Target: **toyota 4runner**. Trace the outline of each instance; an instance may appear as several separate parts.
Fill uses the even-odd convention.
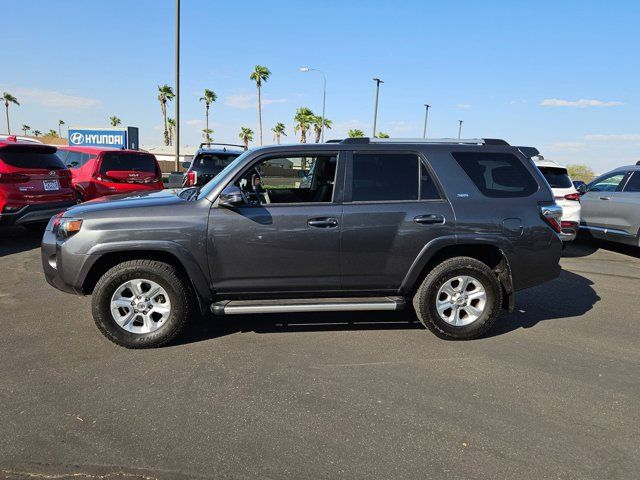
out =
[[[171,342],[192,317],[209,312],[219,315],[296,312],[415,309],[418,319],[438,336],[450,339],[470,339],[481,335],[493,326],[501,308],[514,309],[514,292],[550,280],[559,274],[561,211],[547,182],[527,154],[499,139],[394,140],[364,138],[318,144],[263,147],[244,152],[203,187],[102,198],[69,209],[50,220],[42,242],[42,262],[47,281],[59,290],[92,297],[93,320],[109,340],[129,348],[155,347]]]

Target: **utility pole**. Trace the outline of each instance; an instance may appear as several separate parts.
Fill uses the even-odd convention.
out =
[[[381,83],[384,83],[381,79],[377,78],[373,78],[373,79],[376,83],[376,89],[375,102],[374,113],[373,132],[373,136],[371,137],[375,138],[376,136],[377,114],[378,110],[378,108],[379,88]]]
[[[459,120],[459,126],[458,135],[458,139],[461,139],[461,134],[463,122],[463,120]]]
[[[175,118],[176,122],[175,127],[175,171],[178,172],[179,170],[180,159],[179,155],[180,135],[180,98],[179,91],[180,69],[180,0],[176,0],[176,18],[175,59]]]
[[[424,127],[423,130],[423,138],[426,138],[427,125],[428,117],[428,113],[430,106],[431,105],[425,104],[424,103],[425,109]]]

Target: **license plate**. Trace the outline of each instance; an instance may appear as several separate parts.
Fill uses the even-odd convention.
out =
[[[57,180],[44,180],[43,182],[45,191],[52,191],[59,190],[60,188],[59,181]]]

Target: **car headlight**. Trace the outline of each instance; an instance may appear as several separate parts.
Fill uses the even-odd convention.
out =
[[[54,219],[53,226],[53,230],[58,238],[66,239],[80,231],[82,224],[82,219],[66,218],[59,216]]]

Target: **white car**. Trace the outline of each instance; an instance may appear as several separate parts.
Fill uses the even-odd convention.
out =
[[[562,207],[563,211],[561,222],[561,239],[566,242],[575,239],[579,228],[581,211],[580,195],[574,186],[566,168],[552,161],[546,160],[540,155],[532,158],[535,164],[542,173],[551,187],[555,198],[556,203]]]

